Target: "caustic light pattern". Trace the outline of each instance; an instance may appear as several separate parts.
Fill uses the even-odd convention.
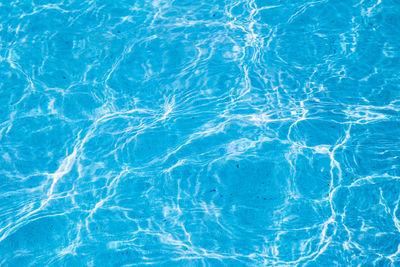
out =
[[[396,0],[294,0],[152,0],[54,0],[2,0],[0,4],[0,266],[389,266],[399,266],[400,260],[400,2]]]

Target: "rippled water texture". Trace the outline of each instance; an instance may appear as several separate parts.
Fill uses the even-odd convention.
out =
[[[0,4],[0,266],[7,266],[204,266],[354,266],[358,265],[399,266],[400,257],[400,0],[325,1],[253,0],[175,0],[96,0],[86,1],[2,0]]]

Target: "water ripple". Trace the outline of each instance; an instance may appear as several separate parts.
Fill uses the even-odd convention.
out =
[[[0,266],[135,266],[139,265],[174,266],[332,266],[374,265],[379,266],[398,266],[400,250],[399,194],[400,190],[400,123],[399,80],[400,4],[396,1],[296,1],[276,0],[188,1],[158,0],[154,1],[60,0],[51,2],[39,0],[27,1],[13,0],[0,5]]]

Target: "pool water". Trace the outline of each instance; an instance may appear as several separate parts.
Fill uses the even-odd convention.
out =
[[[399,0],[316,1],[294,0],[210,0],[206,1],[170,0],[54,0],[5,0],[0,2],[0,266],[376,266],[399,266],[400,260],[400,5]]]

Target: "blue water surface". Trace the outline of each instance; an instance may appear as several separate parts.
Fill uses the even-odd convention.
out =
[[[0,266],[373,266],[400,266],[400,0],[153,0],[1,0],[0,5]]]

